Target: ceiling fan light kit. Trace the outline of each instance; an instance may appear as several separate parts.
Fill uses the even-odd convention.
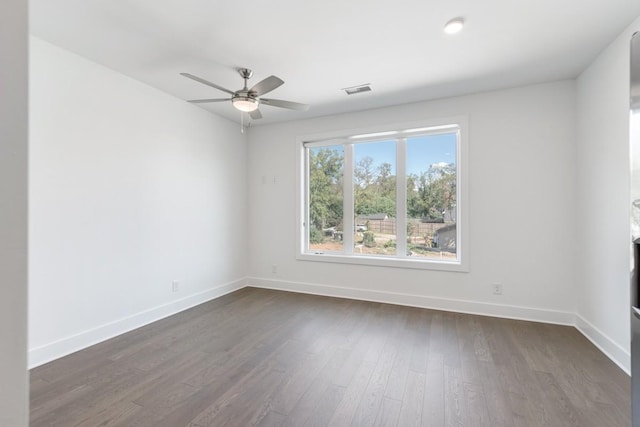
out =
[[[259,119],[263,116],[258,109],[260,104],[295,110],[305,111],[309,109],[309,105],[288,101],[274,99],[262,98],[260,97],[284,84],[284,81],[277,77],[272,75],[264,79],[249,89],[247,85],[247,81],[253,74],[251,70],[246,68],[239,68],[238,72],[244,80],[244,87],[236,91],[232,91],[189,73],[180,73],[186,77],[232,95],[230,98],[189,100],[190,103],[203,103],[229,101],[230,100],[235,108],[240,111],[249,113],[252,119]]]
[[[232,103],[234,107],[240,111],[245,112],[249,112],[254,111],[258,108],[259,104],[257,100],[253,98],[249,97],[243,97],[240,96],[232,98]]]

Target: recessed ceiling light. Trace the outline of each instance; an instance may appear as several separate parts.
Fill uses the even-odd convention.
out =
[[[459,17],[458,18],[450,19],[452,20],[448,21],[444,27],[444,32],[448,34],[455,34],[461,31],[464,25],[464,19]]]

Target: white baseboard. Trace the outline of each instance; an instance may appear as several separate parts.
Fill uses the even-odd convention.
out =
[[[575,316],[575,327],[598,348],[624,371],[629,375],[631,371],[630,368],[630,353],[610,338],[596,327],[581,316],[577,314]]]
[[[312,294],[377,302],[455,312],[505,318],[574,326],[574,313],[534,308],[496,304],[464,300],[442,298],[357,288],[343,287],[311,283],[296,282],[250,277],[247,280],[247,286]]]
[[[205,291],[190,295],[175,301],[159,306],[141,312],[56,341],[39,347],[33,348],[28,351],[28,365],[30,369],[93,345],[174,314],[240,289],[246,286],[245,278],[213,287]]]

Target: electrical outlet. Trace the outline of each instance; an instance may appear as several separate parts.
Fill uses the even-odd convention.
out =
[[[492,286],[493,294],[496,295],[502,295],[503,293],[503,285],[500,283],[493,283]]]
[[[278,269],[277,265],[272,265],[271,268],[271,270],[273,274],[277,274],[277,267]]]
[[[172,282],[172,292],[178,292],[179,290],[179,285],[180,285],[179,281],[175,280],[173,281]]]

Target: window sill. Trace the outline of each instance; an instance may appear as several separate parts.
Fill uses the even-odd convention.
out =
[[[468,267],[459,261],[445,261],[421,259],[400,258],[393,259],[373,256],[353,255],[342,255],[334,253],[319,253],[315,254],[309,253],[299,253],[296,258],[299,260],[307,261],[322,262],[383,267],[416,269],[458,272],[469,272]]]

